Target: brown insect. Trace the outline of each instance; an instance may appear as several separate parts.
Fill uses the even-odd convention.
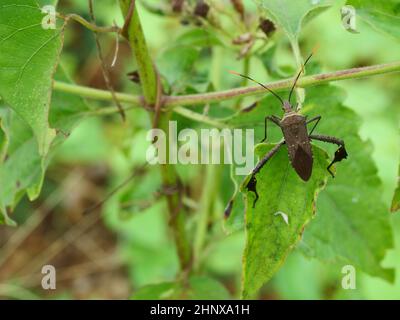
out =
[[[254,207],[259,197],[256,188],[256,175],[261,169],[276,153],[283,144],[287,144],[289,159],[298,176],[304,181],[308,181],[311,177],[313,165],[313,158],[311,144],[311,140],[317,140],[338,145],[339,147],[335,153],[334,158],[327,168],[330,174],[334,177],[333,173],[330,169],[333,164],[347,158],[347,153],[345,147],[344,141],[335,137],[312,134],[321,118],[321,116],[317,116],[307,120],[306,116],[299,113],[290,102],[292,94],[299,78],[305,66],[313,54],[311,53],[304,63],[303,67],[298,74],[291,89],[288,100],[283,101],[281,97],[264,85],[249,77],[235,72],[230,72],[248,79],[258,84],[275,96],[281,103],[284,114],[282,119],[274,115],[265,117],[265,127],[264,138],[261,142],[265,141],[267,137],[267,120],[271,121],[281,129],[284,138],[263,157],[253,170],[249,181],[246,187],[249,191],[253,191],[256,196],[252,206]],[[308,132],[307,125],[315,122],[310,132]]]

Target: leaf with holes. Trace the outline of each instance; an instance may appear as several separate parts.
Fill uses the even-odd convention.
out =
[[[347,160],[337,165],[338,172],[335,178],[321,194],[317,203],[317,219],[313,220],[305,232],[301,247],[306,254],[331,263],[336,263],[340,266],[351,264],[374,276],[378,276],[391,282],[394,276],[393,269],[384,269],[381,264],[387,250],[393,247],[393,237],[388,206],[382,201],[382,184],[378,176],[376,167],[371,157],[371,144],[362,140],[358,134],[360,119],[353,111],[343,106],[343,91],[332,86],[320,86],[308,89],[307,94],[307,103],[302,110],[310,115],[321,115],[322,119],[316,129],[317,133],[326,133],[344,139],[349,156]],[[335,149],[333,145],[332,153]]]
[[[381,198],[381,183],[378,177],[376,168],[371,157],[370,144],[361,140],[358,134],[360,119],[357,115],[342,104],[345,96],[343,91],[332,86],[320,86],[307,89],[307,99],[302,111],[310,117],[322,114],[322,118],[316,130],[317,133],[335,136],[345,140],[349,155],[348,159],[337,165],[338,173],[334,179],[329,181],[328,187],[320,194],[317,205],[317,216],[306,230],[301,246],[303,252],[323,261],[335,262],[339,264],[352,264],[371,274],[391,281],[393,275],[392,270],[382,268],[381,263],[386,251],[393,246],[392,232],[387,208]],[[270,98],[266,98],[254,108],[246,112],[239,117],[235,116],[228,120],[230,124],[241,127],[253,126],[257,132],[263,129],[263,116],[273,114],[280,115],[279,106]],[[238,210],[232,210],[232,214],[226,222],[226,227],[233,231],[241,228],[244,223],[242,211]],[[268,137],[273,141],[278,141],[282,135],[279,129],[271,125],[268,129]],[[337,146],[330,146],[324,143],[313,142],[328,150],[332,158]],[[233,200],[240,203],[240,194]],[[354,242],[354,236],[359,240]],[[341,122],[341,126],[336,125]]]
[[[243,190],[246,194],[246,244],[243,261],[243,280],[242,298],[251,298],[261,286],[271,278],[282,264],[288,254],[300,239],[305,227],[314,216],[316,196],[325,185],[329,174],[326,169],[328,162],[327,153],[317,147],[313,147],[314,163],[312,175],[308,182],[302,181],[291,166],[288,157],[287,148],[284,144],[277,153],[264,166],[256,176],[256,187],[259,197],[253,209],[253,202],[255,198],[253,191],[248,191],[242,186]],[[256,148],[256,153],[260,158],[271,149],[273,145],[259,144]]]
[[[284,30],[291,42],[297,41],[302,25],[306,19],[309,19],[329,7],[332,3],[332,1],[324,0],[295,0],[297,1],[289,0],[254,0],[259,6],[267,12],[268,16],[272,18],[274,22]]]
[[[7,214],[7,209],[12,210],[23,195],[27,193],[31,200],[35,199],[39,195],[43,181],[45,171],[50,157],[43,158],[38,151],[37,140],[28,124],[15,112],[10,108],[0,105],[0,115],[1,125],[7,137],[7,142],[3,150],[4,156],[0,163],[0,221],[10,224],[14,224]],[[66,137],[78,122],[83,117],[85,112],[89,110],[84,100],[79,97],[65,93],[55,93],[52,102],[52,106],[49,117],[52,126],[60,132],[54,141],[50,154],[55,147],[64,141]],[[56,78],[66,82],[70,82],[62,69],[57,71]]]
[[[12,210],[17,202],[28,188],[38,189],[41,184],[41,177],[42,159],[38,153],[37,142],[34,137],[31,128],[12,110],[0,105],[2,125],[4,130],[10,134],[8,140],[7,146],[5,150],[5,156],[0,166],[0,222],[10,225],[16,224],[8,217],[8,211]]]
[[[32,129],[38,143],[37,147],[41,156],[46,155],[52,141],[56,135],[55,130],[50,128],[48,120],[51,96],[53,76],[57,66],[62,45],[62,28],[46,29],[42,27],[42,20],[47,19],[46,14],[41,12],[41,8],[32,0],[3,0],[0,5],[0,95],[6,104],[12,108]]]

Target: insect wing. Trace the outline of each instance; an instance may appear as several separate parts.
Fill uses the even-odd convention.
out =
[[[293,158],[292,165],[295,170],[302,180],[307,181],[308,181],[311,176],[313,164],[313,158],[311,154],[312,153],[307,152],[304,149],[301,145],[298,145]]]

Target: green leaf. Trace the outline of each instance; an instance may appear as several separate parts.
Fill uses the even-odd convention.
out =
[[[177,45],[185,46],[200,47],[198,48],[209,47],[214,46],[222,44],[216,35],[207,30],[200,28],[196,28],[182,34],[176,41]]]
[[[234,192],[231,199],[227,203],[225,210],[224,230],[227,235],[240,230],[244,228],[245,207],[245,199],[243,193]]]
[[[256,195],[251,191],[246,191],[246,246],[244,251],[243,268],[243,289],[242,294],[243,298],[252,297],[262,285],[270,279],[282,264],[288,254],[300,239],[306,225],[314,217],[316,196],[326,183],[328,174],[326,169],[328,162],[326,153],[318,147],[313,146],[314,163],[312,176],[308,182],[302,181],[291,166],[288,157],[287,148],[284,144],[277,153],[260,171],[256,176],[257,184],[256,188],[260,196],[253,209],[253,202]],[[273,145],[259,144],[256,148],[256,153],[260,158],[271,149]],[[289,220],[285,222],[285,215]]]
[[[276,24],[280,26],[285,31],[291,42],[297,41],[302,25],[306,18],[310,18],[328,7],[332,4],[332,1],[326,0],[295,0],[297,1],[289,0],[253,0],[262,8],[263,8]]]
[[[214,279],[209,277],[203,276],[192,276],[189,280],[190,289],[188,291],[188,298],[194,300],[226,300],[230,299],[229,291],[224,287],[221,283]]]
[[[277,64],[277,60],[274,58],[276,57],[277,45],[275,45],[270,47],[266,50],[258,55],[259,58],[263,64],[269,75],[274,78],[279,79],[286,78],[291,76],[297,71],[295,70],[294,70],[288,66],[286,67],[282,67]]]
[[[267,96],[267,97],[259,101],[252,105],[251,110],[247,109],[241,110],[231,117],[225,120],[226,125],[236,128],[240,128],[245,129],[250,128],[255,130],[255,141],[261,141],[264,136],[264,117],[270,115],[279,115],[282,113],[280,104],[277,101],[275,97]],[[227,197],[231,196],[232,203],[227,202],[227,209],[230,205],[230,211],[225,211],[224,231],[229,234],[244,228],[245,203],[244,194],[234,191],[234,193],[229,194]],[[281,130],[275,126],[268,126],[268,141],[274,141],[278,142],[282,136]],[[240,185],[243,180],[243,176],[236,176],[231,174],[233,179],[237,185]],[[223,192],[229,192],[228,188],[224,188]]]
[[[3,216],[3,222],[9,225],[16,225],[7,215],[7,208],[12,210],[17,202],[28,188],[33,188],[37,189],[41,182],[41,176],[42,160],[38,152],[37,142],[33,135],[31,128],[16,114],[11,110],[6,110],[3,106],[2,117],[2,125],[5,130],[10,133],[9,140],[6,151],[6,156],[0,167],[0,217]]]
[[[204,276],[191,276],[186,284],[182,282],[167,282],[158,284],[148,285],[141,288],[134,294],[133,299],[138,300],[172,300],[179,299],[202,300],[226,300],[230,299],[229,293],[223,285],[214,279]]]
[[[400,39],[400,0],[387,0],[383,1],[367,0],[348,0],[347,5],[353,6],[356,10],[357,16],[373,27],[375,29],[383,32],[392,36],[397,39]]]
[[[147,285],[141,288],[133,295],[132,299],[137,300],[171,300],[178,299],[181,293],[181,288],[178,283],[172,282],[161,283],[157,284]]]
[[[394,275],[392,269],[383,269],[381,263],[387,250],[393,247],[393,238],[389,210],[382,199],[382,184],[378,176],[376,167],[371,157],[371,143],[361,140],[358,134],[360,121],[358,116],[351,110],[342,105],[343,93],[340,89],[330,86],[320,86],[316,88],[307,89],[307,99],[302,111],[313,116],[321,114],[322,118],[316,130],[317,133],[337,136],[345,141],[348,154],[348,159],[337,165],[338,171],[334,180],[330,182],[319,198],[317,204],[317,217],[306,229],[301,246],[304,252],[311,256],[330,263],[336,263],[340,265],[351,264],[374,276],[378,276],[391,281]],[[332,153],[337,146],[332,146]]]
[[[160,72],[167,80],[169,84],[175,92],[181,89],[182,86],[187,83],[188,78],[190,77],[191,73],[194,68],[194,62],[198,59],[199,55],[199,49],[191,46],[174,46],[176,47],[169,48],[163,51],[159,58],[157,60],[157,65]]]
[[[51,154],[44,158],[39,153],[37,140],[30,126],[15,112],[11,108],[0,107],[1,125],[4,132],[7,132],[8,137],[8,142],[4,152],[6,156],[0,163],[0,207],[0,217],[3,216],[6,224],[14,224],[7,216],[7,208],[12,210],[23,195],[27,193],[30,200],[33,200],[38,197],[42,186],[45,171]],[[83,116],[84,112],[89,110],[84,100],[74,95],[63,93],[57,93],[53,95],[52,107],[50,113],[50,119],[53,126],[60,132],[52,145],[52,149],[64,141],[71,130]],[[63,70],[61,69],[57,71],[56,78],[63,81],[69,81]]]
[[[209,31],[199,28],[193,28],[183,33],[169,44],[159,55],[157,61],[157,66],[161,74],[168,82],[170,89],[173,93],[188,94],[199,92],[203,92],[213,89],[209,78],[211,58],[210,48],[216,46],[221,45],[221,42],[217,36]]]
[[[42,21],[45,16],[34,0],[3,0],[0,6],[0,94],[6,104],[12,108],[32,129],[38,143],[39,154],[43,156],[47,154],[51,143],[56,135],[55,130],[49,127],[48,118],[51,96],[52,80],[57,66],[62,45],[61,29],[42,29]]]
[[[394,212],[400,209],[400,167],[399,165],[398,183],[397,187],[394,194],[391,206],[391,211]]]
[[[371,158],[370,144],[362,141],[358,135],[360,118],[350,110],[342,105],[345,96],[343,91],[334,87],[324,86],[307,89],[306,105],[302,108],[310,117],[321,114],[322,118],[316,130],[318,133],[336,136],[345,140],[349,155],[349,159],[338,164],[338,172],[335,179],[329,181],[327,189],[323,191],[319,197],[317,205],[317,216],[306,230],[302,249],[310,255],[320,259],[341,263],[351,263],[372,274],[379,274],[386,278],[391,278],[391,271],[381,268],[380,264],[386,250],[392,247],[392,234],[389,220],[388,211],[381,199],[381,184],[377,176],[376,168]],[[235,126],[256,128],[256,135],[258,140],[260,130],[263,131],[263,116],[273,114],[280,115],[279,106],[270,98],[266,98],[250,111],[239,113],[230,119],[228,123]],[[225,224],[225,228],[229,231],[240,229],[243,222],[243,210],[236,210],[234,206],[231,214]],[[268,140],[278,141],[282,135],[278,127],[268,126]],[[320,143],[322,147],[328,149],[331,156],[337,147]],[[237,195],[234,201],[240,209],[241,195]],[[368,230],[370,230],[376,238],[370,237]],[[334,198],[336,207],[331,206]],[[335,211],[340,208],[340,215]],[[314,235],[307,229],[312,229]],[[360,240],[354,241],[355,237]],[[341,122],[341,126],[336,125]]]
[[[238,176],[234,174],[235,167],[234,163],[229,166],[224,166],[222,175],[223,183],[226,187],[221,189],[221,195],[226,205],[224,213],[224,222],[223,227],[226,234],[230,234],[236,231],[243,229],[244,223],[245,205],[245,201],[244,194],[241,193],[239,189],[243,179],[243,176]],[[232,185],[232,187],[228,186]]]
[[[52,95],[51,108],[49,116],[49,122],[51,126],[57,130],[62,137],[68,136],[71,132],[85,116],[86,112],[93,109],[86,103],[86,101],[77,95],[58,91],[54,91]],[[74,83],[67,74],[61,63],[55,75],[55,80],[67,83]]]

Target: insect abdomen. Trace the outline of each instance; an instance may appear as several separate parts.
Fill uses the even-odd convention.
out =
[[[298,114],[292,114],[284,117],[281,122],[281,126],[288,150],[289,158],[293,167],[302,180],[307,181],[310,177],[312,172],[313,160],[311,146],[307,130],[305,117]]]

